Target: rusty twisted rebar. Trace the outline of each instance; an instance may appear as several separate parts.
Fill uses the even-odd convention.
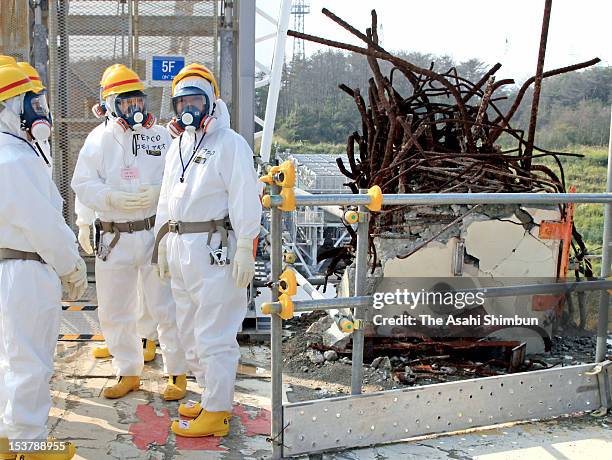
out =
[[[347,142],[348,166],[340,158],[336,161],[340,170],[349,180],[347,184],[355,194],[359,189],[379,185],[384,193],[503,192],[529,191],[534,192],[565,192],[564,176],[558,153],[539,148],[533,142],[538,105],[535,99],[527,140],[522,130],[513,128],[510,123],[529,87],[535,82],[539,88],[543,79],[593,65],[599,62],[598,58],[566,67],[543,72],[543,62],[546,48],[547,24],[550,17],[550,0],[546,1],[537,73],[522,85],[508,111],[504,113],[495,103],[508,97],[508,93],[502,90],[515,80],[506,79],[495,82],[495,74],[502,65],[496,62],[475,84],[459,75],[455,67],[441,74],[435,71],[433,64],[427,69],[388,53],[378,42],[378,24],[376,12],[372,10],[371,27],[363,33],[327,9],[322,10],[323,14],[366,44],[366,48],[289,30],[288,35],[366,56],[372,72],[365,99],[360,90],[341,84],[339,88],[353,98],[361,118],[362,132],[349,134]],[[400,207],[380,213],[371,220],[372,228],[390,226],[402,220],[404,210]],[[533,155],[534,150],[553,156],[559,167],[559,175],[543,165],[533,165],[532,160],[543,155]],[[495,143],[503,132],[516,142],[515,147],[504,150]],[[398,71],[412,87],[410,93],[402,96],[396,84]],[[393,65],[388,77],[383,74],[379,61],[385,61]]]

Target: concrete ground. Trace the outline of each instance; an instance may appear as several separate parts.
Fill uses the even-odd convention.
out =
[[[270,445],[267,440],[270,424],[269,349],[263,346],[241,346],[242,360],[236,386],[236,403],[230,436],[223,438],[186,439],[176,437],[169,429],[171,421],[177,417],[178,402],[166,403],[161,397],[165,382],[161,375],[161,356],[146,366],[141,390],[119,400],[111,401],[101,397],[102,390],[115,382],[109,359],[96,361],[91,355],[91,349],[98,344],[90,342],[60,342],[57,347],[56,372],[52,380],[53,406],[49,423],[54,437],[73,440],[78,448],[78,459],[257,459],[270,457]],[[545,422],[509,425],[499,428],[438,437],[423,438],[374,448],[358,449],[347,452],[310,456],[314,459],[372,460],[395,459],[531,459],[546,460],[603,459],[612,458],[612,416],[596,419],[588,415],[576,418],[566,418]],[[198,399],[195,382],[190,381],[188,399]]]

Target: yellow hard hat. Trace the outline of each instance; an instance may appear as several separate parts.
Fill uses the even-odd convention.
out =
[[[129,68],[124,66],[120,66],[110,71],[106,77],[102,84],[102,98],[105,99],[109,96],[115,94],[120,94],[132,91],[144,91],[144,84],[140,79],[136,72]]]
[[[174,95],[176,84],[185,78],[193,76],[199,76],[205,79],[211,83],[214,89],[215,97],[219,98],[219,89],[216,81],[214,76],[210,70],[206,67],[202,65],[194,63],[186,66],[182,69],[179,72],[174,78],[172,84],[172,95]]]
[[[16,64],[16,60],[11,56],[5,55],[0,55],[0,66],[8,65],[12,64]]]
[[[4,101],[11,98],[30,91],[36,92],[36,88],[34,84],[23,70],[15,64],[9,64],[7,65],[0,66],[0,101]]]
[[[36,88],[34,92],[38,93],[44,90],[45,88],[42,82],[39,74],[33,66],[26,62],[18,62],[17,64],[26,74],[30,79]]]
[[[103,73],[100,82],[100,86],[104,86],[104,83],[109,74],[113,71],[120,68],[126,68],[125,64],[117,63],[106,68]]]

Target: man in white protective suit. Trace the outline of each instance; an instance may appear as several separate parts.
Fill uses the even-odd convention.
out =
[[[66,291],[70,300],[77,300],[87,288],[86,264],[79,255],[74,234],[65,222],[62,213],[62,199],[49,174],[50,164],[44,158],[43,152],[34,146],[46,142],[51,133],[51,119],[44,89],[41,84],[35,85],[25,72],[6,56],[0,56],[0,459],[15,459],[19,451],[25,446],[24,441],[47,442],[48,432],[46,425],[51,403],[49,382],[53,372],[53,357],[58,336],[61,312],[62,286]],[[55,451],[19,452],[20,459],[71,459],[75,453],[74,445],[66,443],[61,446],[56,444]]]
[[[150,312],[150,307],[139,283],[138,288],[138,294],[140,313],[138,321],[138,336],[142,339],[144,363],[148,363],[154,360],[156,356],[157,324]],[[91,241],[91,228],[95,219],[95,212],[82,204],[77,198],[75,204],[76,224],[78,228],[78,241],[85,254],[92,255],[94,251]],[[105,104],[102,95],[104,83],[107,76],[114,70],[121,67],[126,67],[122,64],[114,64],[106,68],[101,78],[99,100],[92,108],[93,115],[103,122],[90,132],[85,140],[83,149],[87,149],[89,144],[99,138],[109,121]],[[108,358],[112,356],[109,351],[107,346],[100,346],[93,349],[92,353],[95,358]]]
[[[181,404],[178,413],[193,420],[173,421],[172,431],[178,435],[188,437],[228,435],[233,401],[235,379],[240,353],[236,337],[247,310],[247,287],[255,273],[253,247],[260,230],[261,208],[258,182],[253,163],[253,153],[245,140],[230,128],[229,114],[225,103],[220,99],[217,84],[211,72],[204,66],[192,64],[182,69],[173,81],[173,106],[177,121],[184,132],[174,140],[168,154],[157,214],[156,229],[159,253],[153,255],[161,277],[170,275],[172,288],[177,305],[177,321],[190,367],[204,390],[200,403]]]
[[[179,400],[186,394],[186,363],[178,335],[174,304],[169,283],[160,280],[150,262],[154,244],[153,230],[166,153],[170,140],[166,130],[155,124],[153,116],[147,112],[144,85],[135,72],[123,65],[110,72],[104,82],[102,95],[105,103],[109,121],[94,139],[90,138],[80,152],[72,181],[72,186],[80,202],[96,212],[96,279],[100,325],[110,352],[113,356],[113,366],[119,379],[115,385],[104,390],[103,395],[109,399],[120,398],[140,387],[140,377],[143,367],[143,347],[137,332],[140,309],[138,303],[139,287],[158,326],[159,340],[169,381],[163,395],[166,400]]]

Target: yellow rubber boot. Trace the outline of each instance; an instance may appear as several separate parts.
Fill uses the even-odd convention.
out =
[[[203,409],[198,416],[192,420],[178,420],[173,422],[171,428],[176,435],[186,437],[199,437],[214,436],[216,437],[227,436],[229,433],[231,414],[230,412],[209,412]]]
[[[61,441],[64,447],[61,451],[50,451],[46,452],[42,451],[20,454],[19,456],[19,460],[70,460],[75,456],[76,452],[76,448],[71,442]],[[58,441],[53,438],[49,438],[48,441],[50,443],[58,443]]]
[[[9,443],[9,442],[8,438],[0,438],[0,460],[12,460],[16,459],[16,454],[10,452]]]
[[[143,348],[144,362],[146,363],[150,362],[154,360],[156,356],[156,346],[155,341],[144,338],[142,340],[143,344]]]
[[[129,392],[138,390],[140,387],[140,376],[120,376],[118,383],[111,387],[105,389],[103,393],[103,397],[110,399],[117,399],[123,397],[129,393]]]
[[[185,417],[192,418],[196,418],[202,410],[200,403],[195,401],[187,401],[189,402],[180,404],[178,411],[180,415]]]
[[[112,357],[112,356],[107,346],[100,346],[102,347],[97,347],[93,349],[92,353],[95,358],[99,359],[108,358]]]
[[[176,376],[169,376],[168,384],[164,391],[163,396],[166,401],[176,401],[181,399],[185,397],[186,393],[187,383],[186,375],[180,375]]]

